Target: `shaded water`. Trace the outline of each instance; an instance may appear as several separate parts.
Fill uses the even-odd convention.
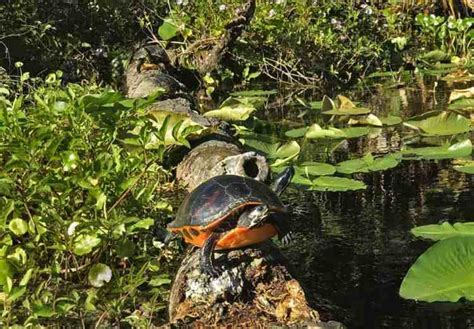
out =
[[[398,292],[403,277],[413,263],[432,243],[419,240],[411,235],[409,230],[415,226],[443,222],[474,221],[473,177],[454,171],[450,160],[435,161],[404,161],[397,167],[388,171],[354,175],[368,185],[367,190],[352,192],[321,192],[311,191],[299,186],[293,186],[282,196],[294,214],[293,223],[297,235],[294,243],[284,250],[297,276],[305,287],[308,299],[320,311],[323,318],[341,321],[351,328],[474,328],[474,303],[465,302],[453,303],[428,303],[405,300],[399,297]],[[387,113],[397,114],[405,118],[434,109],[444,109],[449,91],[435,82],[428,85],[373,91],[365,100],[374,108],[377,115]],[[335,146],[335,152],[328,152],[333,146],[323,145],[317,141],[304,141],[300,161],[329,161],[333,163],[370,152],[383,155],[389,151],[398,151],[407,138],[403,128],[385,128],[379,136],[350,140]],[[307,124],[317,120],[313,114],[302,115],[300,110],[291,108],[292,122]],[[288,111],[275,112],[270,110],[265,117],[278,121],[288,117]]]

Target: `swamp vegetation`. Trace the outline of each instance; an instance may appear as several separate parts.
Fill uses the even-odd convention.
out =
[[[306,290],[307,297],[324,318],[340,321],[351,327],[463,328],[473,326],[474,272],[474,247],[472,131],[474,105],[473,18],[472,1],[392,1],[377,5],[322,1],[258,0],[250,23],[219,60],[219,65],[209,65],[208,58],[223,36],[228,22],[237,19],[242,3],[233,0],[219,1],[34,1],[22,0],[0,3],[0,225],[0,303],[2,327],[27,326],[131,326],[144,327],[165,324],[170,284],[185,246],[177,241],[166,243],[166,224],[172,221],[184,193],[174,179],[176,160],[199,138],[211,130],[183,116],[150,114],[146,106],[167,95],[162,89],[145,98],[130,99],[123,96],[123,74],[133,50],[145,41],[160,44],[166,51],[181,83],[191,92],[204,116],[228,121],[234,134],[245,147],[266,156],[275,174],[292,164],[297,171],[284,201],[294,215],[295,243],[282,249]],[[430,244],[420,238],[437,241]]]

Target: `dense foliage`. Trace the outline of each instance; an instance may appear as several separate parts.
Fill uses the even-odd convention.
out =
[[[162,287],[170,282],[166,269],[171,250],[167,254],[163,249],[163,234],[160,230],[168,220],[171,209],[167,195],[169,176],[161,164],[170,143],[164,140],[169,130],[173,128],[173,135],[184,142],[186,130],[165,125],[158,129],[142,110],[154,97],[144,100],[126,100],[118,93],[91,85],[87,87],[71,84],[62,89],[56,74],[50,74],[46,81],[27,94],[22,94],[23,86],[32,81],[23,73],[22,85],[17,89],[0,87],[0,284],[4,287],[1,295],[2,325],[31,324],[64,318],[84,324],[128,322],[137,325],[156,322],[164,305],[166,290]],[[181,144],[176,139],[171,144]]]

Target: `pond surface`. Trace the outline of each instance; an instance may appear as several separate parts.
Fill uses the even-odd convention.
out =
[[[304,286],[309,300],[320,311],[323,318],[343,322],[350,328],[474,328],[474,303],[465,302],[453,303],[427,303],[404,300],[397,294],[404,275],[417,257],[433,244],[416,238],[408,232],[415,226],[444,222],[473,221],[474,210],[473,177],[456,171],[452,167],[451,160],[424,161],[403,161],[396,168],[372,173],[355,174],[351,177],[364,181],[367,186],[367,190],[347,192],[326,192],[312,191],[302,186],[292,185],[282,197],[294,214],[293,223],[297,235],[292,245],[283,250],[290,262],[295,273]],[[440,110],[446,107],[450,89],[441,83],[430,81],[408,86],[394,86],[390,88],[372,88],[359,97],[379,115],[390,113],[405,118],[432,110]],[[388,127],[375,136],[352,139],[329,146],[318,140],[314,141],[300,141],[302,148],[299,161],[320,161],[333,163],[355,157],[359,157],[369,152],[375,155],[398,151],[407,140],[404,127]],[[279,122],[272,128],[281,138],[284,125],[307,125],[318,119],[318,114],[306,113],[297,106],[280,110],[270,109],[260,118]],[[451,135],[450,141],[457,140]],[[466,136],[472,140],[472,134]]]

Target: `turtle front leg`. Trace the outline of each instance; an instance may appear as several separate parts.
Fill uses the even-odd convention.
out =
[[[287,215],[278,214],[274,214],[271,219],[273,223],[276,227],[278,231],[278,237],[281,242],[283,245],[287,245],[292,241],[293,237],[293,232],[292,232],[288,217]]]
[[[214,249],[218,241],[221,236],[221,233],[213,232],[208,238],[203,245],[201,251],[201,256],[200,260],[201,272],[205,273],[214,278],[218,277],[221,273],[219,269],[214,266]]]

